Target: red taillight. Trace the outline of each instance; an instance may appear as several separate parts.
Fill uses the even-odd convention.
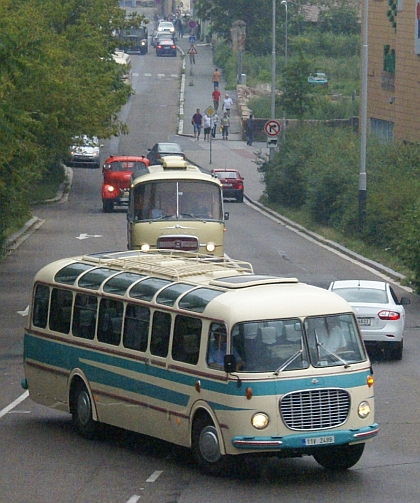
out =
[[[393,311],[387,310],[383,310],[378,313],[378,317],[382,320],[387,320],[394,321],[400,319],[400,313]]]

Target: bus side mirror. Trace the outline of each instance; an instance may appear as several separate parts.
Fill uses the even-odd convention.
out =
[[[225,221],[229,220],[229,212],[225,212],[224,215],[224,219]]]
[[[230,373],[235,372],[236,370],[236,359],[235,355],[231,354],[229,354],[224,356],[224,368],[225,372]]]

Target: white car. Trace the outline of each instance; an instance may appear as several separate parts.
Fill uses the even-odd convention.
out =
[[[356,315],[360,330],[366,347],[374,346],[383,351],[388,351],[393,358],[398,360],[402,359],[403,345],[403,337],[405,321],[405,312],[404,305],[410,304],[410,299],[403,297],[399,300],[389,283],[381,281],[355,280],[341,280],[332,282],[328,289],[344,298],[351,306]]]
[[[162,32],[175,33],[175,29],[173,23],[168,21],[161,21],[158,25],[157,30],[158,32]]]
[[[90,138],[84,135],[84,136],[75,138],[75,144],[70,147],[70,160],[66,164],[71,167],[86,167],[98,169],[100,166],[100,149],[102,146],[96,137]]]

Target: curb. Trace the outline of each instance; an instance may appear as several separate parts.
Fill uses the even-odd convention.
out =
[[[4,250],[4,254],[7,255],[18,248],[25,240],[43,225],[45,221],[37,216],[34,216],[24,224],[17,232],[12,235],[5,241]],[[46,200],[43,204],[48,204],[67,201],[73,180],[73,170],[65,165],[64,167],[65,175],[65,179],[59,187],[56,195],[54,198]]]

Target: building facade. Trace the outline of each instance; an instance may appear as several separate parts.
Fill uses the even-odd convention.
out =
[[[419,142],[420,138],[420,115],[417,111],[420,95],[420,0],[368,0],[368,27],[367,114],[369,130],[384,139],[399,141]]]

